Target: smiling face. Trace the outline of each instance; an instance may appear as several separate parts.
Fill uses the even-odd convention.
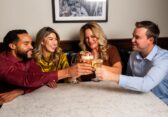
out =
[[[146,28],[135,28],[134,33],[133,31],[132,46],[133,50],[136,51],[143,53],[149,53],[149,52],[153,46],[153,43],[154,39],[152,37],[148,38],[146,34],[147,30]]]
[[[58,43],[57,38],[55,34],[56,33],[51,33],[43,39],[42,44],[41,42],[43,52],[50,54],[54,52],[55,52],[56,48],[58,47]]]
[[[98,44],[99,46],[98,42],[98,39],[93,33],[91,29],[86,29],[85,32],[85,41],[88,47],[92,50],[98,50]]]
[[[12,53],[18,58],[21,60],[26,60],[32,57],[32,48],[33,50],[32,43],[32,39],[30,35],[26,33],[22,33],[24,34],[19,34],[17,35],[19,39],[18,41],[11,44],[10,43],[11,50],[12,48]]]

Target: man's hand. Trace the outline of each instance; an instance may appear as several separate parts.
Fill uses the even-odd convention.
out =
[[[16,89],[14,90],[9,92],[1,93],[0,96],[0,105],[4,103],[10,102],[11,101],[17,97],[18,96],[22,95],[24,92],[25,91],[20,89]]]
[[[97,77],[101,80],[111,80],[118,83],[119,81],[119,74],[113,72],[113,70],[109,69],[111,68],[103,65],[101,66],[103,67],[100,67],[96,68],[95,74],[96,72],[96,77]]]
[[[49,81],[47,84],[48,87],[52,88],[56,88],[57,86],[57,82],[55,81]]]
[[[69,68],[68,71],[71,77],[78,77],[82,75],[87,75],[92,73],[93,72],[93,68],[92,68],[91,64],[83,63],[77,63],[77,64]]]

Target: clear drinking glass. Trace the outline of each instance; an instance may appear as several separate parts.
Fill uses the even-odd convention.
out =
[[[92,61],[92,66],[93,66],[95,70],[99,67],[101,67],[103,63],[103,59],[95,59],[93,60]],[[92,81],[99,82],[100,81],[98,77],[96,75],[96,77],[92,79]]]

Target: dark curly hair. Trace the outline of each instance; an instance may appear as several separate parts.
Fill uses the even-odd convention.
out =
[[[7,33],[3,40],[2,47],[3,51],[9,52],[11,49],[9,46],[10,43],[17,42],[19,39],[18,34],[20,34],[29,33],[25,30],[21,29],[15,29],[17,30],[12,30]]]

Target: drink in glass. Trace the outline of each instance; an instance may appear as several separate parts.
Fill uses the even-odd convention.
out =
[[[80,54],[81,58],[81,62],[85,63],[92,64],[92,61],[94,57],[93,56],[90,52],[86,51],[83,51],[80,53],[81,55]]]
[[[92,61],[92,68],[93,66],[96,71],[96,68],[101,67],[103,63],[103,60],[101,59],[95,59],[93,60]],[[97,77],[93,79],[92,80],[96,82],[100,81],[98,77]]]

